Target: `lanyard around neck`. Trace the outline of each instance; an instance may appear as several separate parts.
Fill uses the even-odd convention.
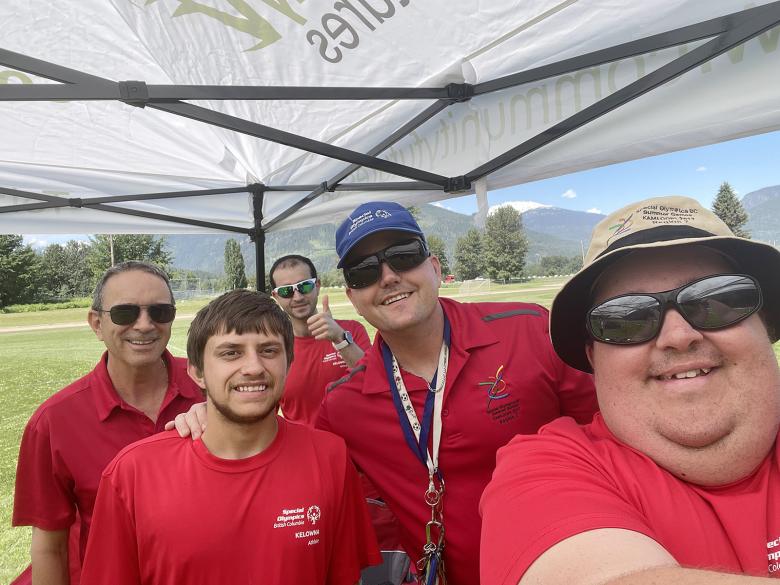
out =
[[[391,393],[405,439],[411,450],[426,468],[430,477],[441,476],[438,466],[438,458],[442,427],[442,407],[446,381],[451,333],[449,321],[444,314],[444,332],[437,370],[427,392],[421,425],[402,377],[397,361],[388,346],[383,343],[381,347],[383,359]],[[432,452],[427,449],[431,430],[433,430],[433,439]]]

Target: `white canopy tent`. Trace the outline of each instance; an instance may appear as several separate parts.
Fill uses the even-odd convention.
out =
[[[258,275],[262,274],[265,232],[340,220],[361,201],[379,198],[414,204],[475,192],[483,199],[489,190],[622,161],[780,129],[780,2],[721,0],[523,0],[325,0],[3,0],[0,13],[0,233],[245,233],[258,245]]]

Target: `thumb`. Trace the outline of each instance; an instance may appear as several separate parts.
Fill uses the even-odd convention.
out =
[[[322,308],[323,312],[330,314],[329,302],[328,295],[323,295],[322,300]]]

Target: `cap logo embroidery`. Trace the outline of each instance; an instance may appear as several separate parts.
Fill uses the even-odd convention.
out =
[[[608,246],[613,237],[614,238],[619,236],[629,231],[634,223],[631,220],[633,213],[624,218],[618,218],[618,223],[608,227],[608,231],[612,231],[615,230],[613,234],[608,237],[607,241]]]
[[[381,209],[375,212],[375,215],[379,218],[385,219],[391,217],[391,213],[385,210]]]

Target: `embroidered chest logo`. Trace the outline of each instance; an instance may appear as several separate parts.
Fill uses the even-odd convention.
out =
[[[306,514],[307,518],[312,524],[312,525],[316,525],[317,521],[321,518],[321,513],[320,508],[316,505],[311,505],[308,509]]]
[[[489,377],[488,380],[476,383],[486,394],[487,402],[486,411],[494,421],[503,424],[512,421],[518,417],[520,408],[520,402],[519,398],[512,400],[505,400],[511,397],[509,386],[504,376],[504,366],[503,364],[498,367],[495,374]]]
[[[504,367],[503,364],[497,370],[495,375],[490,377],[488,381],[479,382],[478,385],[486,390],[487,394],[487,411],[491,411],[491,406],[494,400],[501,400],[506,398],[511,394],[506,390],[507,386],[505,381],[503,378],[503,371]]]
[[[767,542],[768,573],[772,574],[780,572],[780,536]]]
[[[304,541],[308,546],[317,545],[320,541],[320,528],[313,528],[321,518],[321,510],[319,506],[315,504],[307,507],[303,506],[297,506],[289,508],[283,508],[277,516],[273,526],[274,529],[294,529],[289,531],[292,535],[295,541]],[[305,526],[307,520],[313,527],[309,529],[301,530],[296,528]]]

